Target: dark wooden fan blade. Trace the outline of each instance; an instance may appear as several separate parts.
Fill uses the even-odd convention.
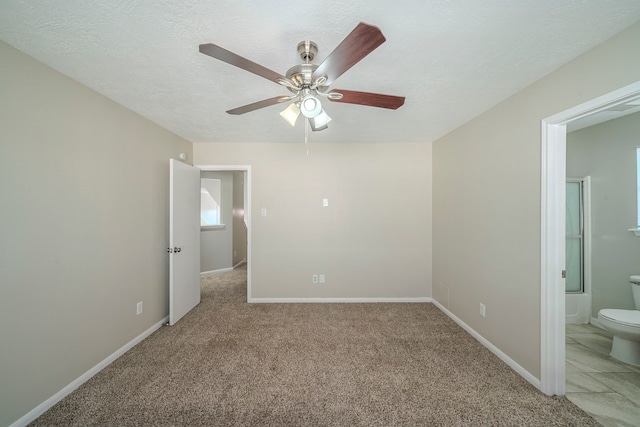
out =
[[[202,44],[198,47],[200,52],[207,55],[255,74],[277,83],[277,79],[286,79],[284,76],[238,55],[214,44],[208,43],[210,44]]]
[[[325,85],[329,85],[340,76],[354,65],[365,57],[379,46],[386,41],[386,40],[379,28],[361,22],[355,28],[334,50],[318,67],[313,74],[314,81],[323,74],[327,75],[328,79]]]
[[[328,98],[333,102],[338,102],[356,104],[389,109],[396,109],[403,105],[405,100],[405,97],[396,96],[365,92],[354,91],[338,89],[334,89],[329,92],[336,92],[342,94],[344,98],[336,99]]]
[[[259,109],[273,105],[290,100],[292,98],[285,96],[278,96],[276,97],[270,98],[240,107],[231,110],[225,111],[229,114],[235,115],[239,115]]]

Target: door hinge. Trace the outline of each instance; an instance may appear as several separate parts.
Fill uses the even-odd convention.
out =
[[[167,248],[167,252],[169,253],[173,253],[173,248]]]
[[[566,278],[566,270],[562,270],[561,276],[562,278]]]

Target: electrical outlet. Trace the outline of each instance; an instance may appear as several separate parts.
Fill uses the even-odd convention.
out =
[[[143,302],[141,301],[137,303],[136,310],[136,315],[138,315],[142,314],[143,310]]]
[[[482,317],[486,317],[486,308],[484,304],[480,303],[480,314]]]
[[[319,277],[319,282],[320,284],[324,284],[325,282],[325,274],[320,274]]]
[[[318,284],[319,280],[319,278],[317,274],[313,274],[312,277],[312,283],[314,284]]]

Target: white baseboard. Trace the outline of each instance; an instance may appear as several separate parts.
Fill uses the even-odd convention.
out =
[[[122,347],[106,358],[55,394],[19,419],[8,427],[23,427],[32,422],[57,403],[118,358],[168,322],[169,317],[167,316],[127,343]]]
[[[447,309],[434,299],[433,304],[443,312],[488,349],[502,360],[515,371],[534,386],[541,391],[541,381],[509,357],[490,342],[457,317]]]
[[[232,267],[225,268],[203,272],[200,273],[201,275],[214,274],[232,271],[247,262],[245,258],[236,264]]]
[[[248,303],[428,303],[432,302],[432,298],[428,297],[402,298],[388,298],[383,297],[379,298],[249,298]]]
[[[234,267],[227,267],[229,268],[224,268],[220,269],[207,271],[199,273],[202,275],[213,274],[233,271]]]

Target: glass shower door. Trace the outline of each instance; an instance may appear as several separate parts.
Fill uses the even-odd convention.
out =
[[[579,293],[584,292],[583,263],[584,254],[583,235],[583,190],[582,180],[567,180],[566,185],[566,277],[565,285],[567,293]]]

